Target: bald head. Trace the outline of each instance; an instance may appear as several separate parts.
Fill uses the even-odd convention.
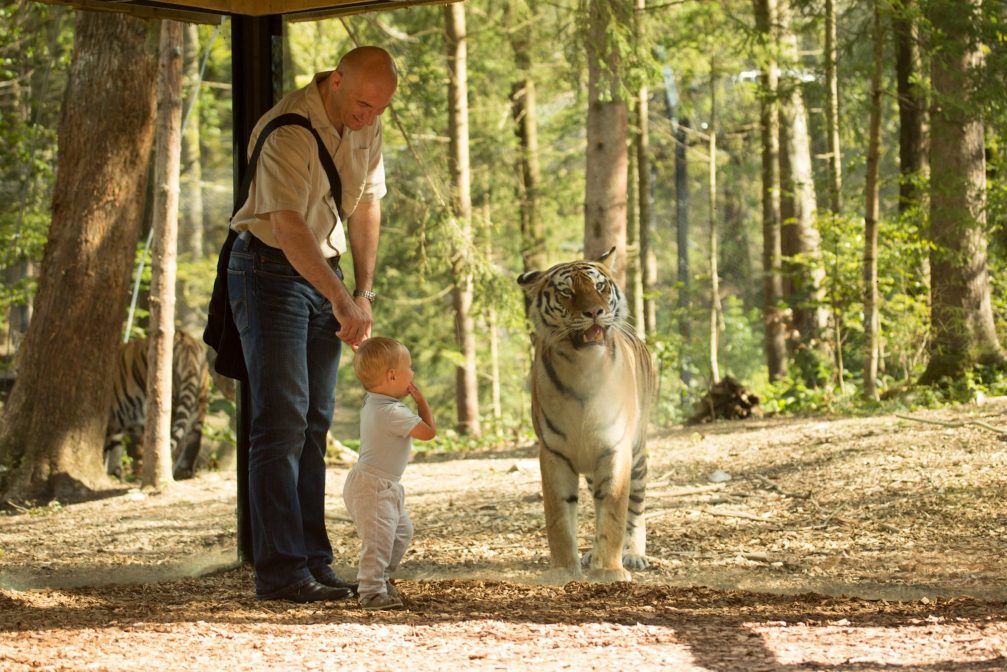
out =
[[[372,46],[363,46],[354,49],[344,55],[337,66],[337,70],[345,77],[354,77],[361,76],[369,78],[381,78],[393,83],[397,83],[397,71],[394,62],[388,52],[381,48]]]
[[[356,48],[344,55],[336,69],[328,79],[328,96],[326,108],[332,122],[340,133],[346,128],[359,130],[366,126],[371,126],[389,105],[397,87],[397,72],[394,62],[388,52],[378,47],[367,46]]]

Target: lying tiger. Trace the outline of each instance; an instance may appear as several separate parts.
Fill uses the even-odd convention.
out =
[[[202,342],[177,329],[173,344],[171,423],[170,440],[173,476],[177,480],[192,477],[199,465],[203,422],[207,411],[209,390],[209,371],[205,347]],[[137,447],[142,440],[147,411],[146,389],[149,341],[145,337],[119,345],[112,406],[110,411],[104,451],[104,458],[107,473],[121,477],[121,463],[125,435],[129,435]]]
[[[523,273],[518,279],[529,300],[529,314],[535,329],[535,355],[531,375],[532,419],[538,440],[548,541],[551,555],[550,580],[563,581],[581,577],[576,538],[576,524],[579,475],[584,473],[595,504],[596,530],[592,550],[582,559],[589,579],[601,581],[631,581],[629,570],[647,568],[644,499],[647,470],[645,444],[648,416],[656,385],[653,362],[646,346],[627,325],[627,303],[604,262],[613,256],[614,248],[594,261],[578,261],[556,265],[546,271]]]

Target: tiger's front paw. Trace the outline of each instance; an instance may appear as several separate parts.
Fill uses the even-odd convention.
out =
[[[622,557],[622,564],[625,569],[633,571],[643,570],[649,568],[649,561],[645,555],[633,553],[624,549]],[[592,552],[588,551],[584,553],[581,562],[582,566],[586,569],[591,566]]]
[[[641,554],[632,553],[628,551],[624,551],[622,561],[624,567],[628,570],[637,571],[647,569],[649,566],[649,561],[645,555]]]

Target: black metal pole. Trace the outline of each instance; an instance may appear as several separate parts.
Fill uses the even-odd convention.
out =
[[[253,128],[261,115],[270,109],[279,96],[278,82],[282,81],[282,58],[277,58],[282,38],[282,15],[259,17],[231,15],[232,65],[232,108],[233,130],[234,191],[235,195],[247,168],[247,146]],[[251,404],[248,386],[239,382],[237,386],[236,431],[237,509],[237,539],[239,560],[246,562],[252,562],[252,549],[248,491],[248,465]]]

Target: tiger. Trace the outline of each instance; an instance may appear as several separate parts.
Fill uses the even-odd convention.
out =
[[[558,264],[545,271],[523,272],[516,280],[525,292],[533,334],[534,356],[530,375],[532,422],[538,441],[546,527],[551,563],[546,579],[560,582],[581,578],[583,565],[590,581],[631,581],[631,571],[648,568],[644,511],[647,470],[646,437],[649,413],[656,389],[655,367],[647,347],[627,323],[627,300],[609,271],[615,247],[597,258]],[[579,476],[584,474],[594,501],[596,526],[592,548],[579,562],[576,531]]]
[[[171,420],[170,443],[174,479],[180,480],[192,477],[199,465],[203,424],[208,406],[209,390],[209,370],[205,348],[201,341],[180,330],[176,330],[173,343]],[[104,451],[106,473],[122,478],[121,463],[125,436],[130,436],[136,445],[141,442],[147,413],[146,384],[147,380],[149,339],[143,338],[120,344],[114,383],[114,394],[109,414]]]

